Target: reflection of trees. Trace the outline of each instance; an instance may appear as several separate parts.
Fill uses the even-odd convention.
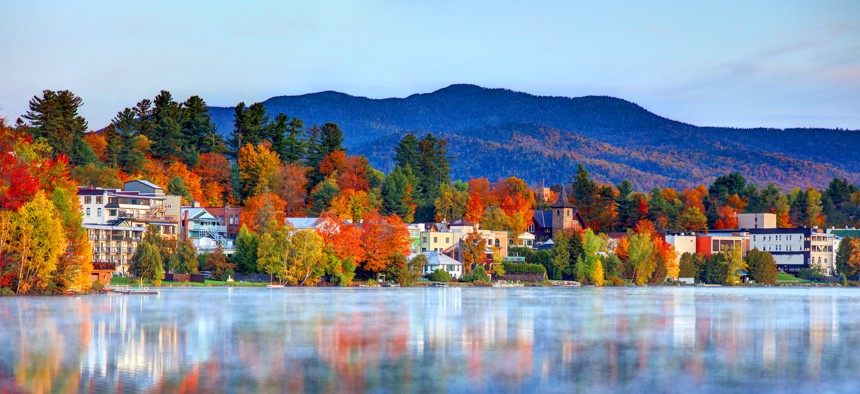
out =
[[[859,362],[860,329],[850,298],[824,291],[812,295],[791,290],[743,289],[464,289],[355,290],[339,289],[242,290],[226,293],[222,290],[166,290],[158,297],[76,297],[0,299],[0,346],[8,350],[0,360],[0,392],[71,392],[90,391],[213,392],[230,388],[239,392],[478,391],[531,391],[547,388],[564,391],[575,386],[592,391],[659,391],[668,384],[707,392],[753,376],[778,392],[799,390],[797,377],[835,389]]]

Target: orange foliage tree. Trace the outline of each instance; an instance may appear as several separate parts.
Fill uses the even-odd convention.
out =
[[[281,163],[274,185],[274,192],[286,202],[286,214],[291,217],[299,214],[303,212],[307,204],[307,194],[306,187],[308,182],[307,175],[311,168],[292,163]]]
[[[88,134],[82,139],[89,144],[91,148],[98,158],[102,162],[106,161],[107,144],[106,140],[102,135],[98,133],[93,132]]]
[[[230,166],[229,162],[225,156],[214,152],[203,153],[199,156],[197,166],[192,170],[200,179],[202,190],[202,202],[207,206],[222,206],[229,199],[230,191]]]
[[[269,224],[273,222],[279,225],[283,225],[285,217],[285,209],[286,203],[279,197],[273,193],[267,193],[247,198],[240,213],[240,222],[247,226],[250,231],[258,233],[266,229]]]
[[[405,225],[397,215],[383,216],[375,211],[366,215],[362,224],[363,232],[361,239],[361,244],[365,251],[363,266],[365,270],[372,272],[381,272],[397,259],[408,255],[410,250],[409,233]]]
[[[361,221],[364,215],[374,210],[379,208],[372,205],[371,200],[367,193],[363,191],[356,191],[352,189],[347,189],[337,196],[331,201],[329,209],[335,214],[341,217],[349,219],[355,222]]]

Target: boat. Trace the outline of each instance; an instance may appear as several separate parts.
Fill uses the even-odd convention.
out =
[[[284,288],[285,286],[281,284],[271,284],[271,283],[266,286],[268,288]]]
[[[448,287],[448,284],[446,283],[438,282],[434,282],[429,284],[429,287]]]

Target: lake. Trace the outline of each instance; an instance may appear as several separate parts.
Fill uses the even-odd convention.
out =
[[[212,288],[160,289],[159,295],[105,295],[58,297],[0,297],[0,392],[315,392],[632,392],[860,392],[860,290],[832,288],[649,288],[393,288],[312,289]]]

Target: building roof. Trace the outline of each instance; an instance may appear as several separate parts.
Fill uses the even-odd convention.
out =
[[[833,234],[842,238],[849,236],[854,237],[860,237],[860,229],[832,229],[827,231],[832,234]]]
[[[427,266],[449,265],[462,265],[464,264],[448,256],[437,251],[426,251],[421,253],[421,254],[425,255],[428,261]]]
[[[457,227],[464,226],[474,226],[474,223],[473,223],[469,221],[464,218],[458,218],[453,220],[449,223],[449,227],[452,226],[459,226]]]
[[[566,193],[566,188],[562,185],[561,192],[556,202],[551,205],[551,208],[576,208],[568,199]]]
[[[553,218],[551,210],[535,210],[533,214],[533,219],[537,227],[544,228],[552,228],[552,218]]]
[[[554,240],[550,239],[545,242],[541,244],[537,245],[536,249],[539,250],[552,250],[554,247]]]
[[[138,179],[140,180],[134,180],[126,182],[125,182],[124,186],[129,184],[130,183],[138,182],[146,186],[156,189],[162,189],[163,191],[163,188],[149,181],[142,179]]]
[[[293,217],[284,219],[293,227],[300,230],[303,229],[313,229],[316,227],[318,219],[317,217]]]

